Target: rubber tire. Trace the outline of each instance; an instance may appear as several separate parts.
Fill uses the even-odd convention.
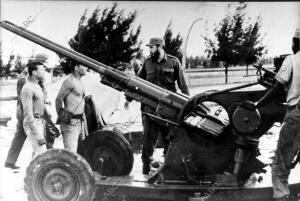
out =
[[[72,153],[66,150],[60,149],[51,149],[39,155],[33,160],[30,163],[27,169],[26,174],[24,181],[25,185],[24,188],[28,196],[28,201],[92,201],[94,198],[96,186],[95,182],[95,178],[93,173],[90,167],[83,157],[75,153]],[[68,176],[67,174],[61,174],[61,172],[70,174],[74,182],[70,185],[74,184],[76,190],[74,196],[71,193],[71,197],[66,198],[66,197],[60,199],[54,196],[49,195],[49,191],[48,193],[41,189],[40,189],[47,180],[45,177],[50,176],[48,178],[54,178],[55,174],[50,174],[55,171],[56,175],[62,175],[64,176],[59,178],[64,178]],[[48,181],[54,181],[49,179]],[[51,175],[47,175],[47,173]],[[48,191],[48,189],[44,186]]]
[[[115,132],[108,130],[98,130],[90,135],[85,139],[84,144],[82,155],[88,162],[93,170],[99,173],[104,176],[122,176],[129,175],[132,169],[133,165],[134,158],[133,156],[133,152],[128,141],[121,135]],[[106,158],[102,167],[102,171],[100,170],[99,165],[96,160],[99,157],[95,154],[103,154],[104,153]],[[96,152],[100,151],[100,153]]]

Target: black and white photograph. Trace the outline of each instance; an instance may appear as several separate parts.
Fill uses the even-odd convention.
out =
[[[0,201],[300,201],[300,3],[296,1],[119,1],[62,0],[0,0]]]

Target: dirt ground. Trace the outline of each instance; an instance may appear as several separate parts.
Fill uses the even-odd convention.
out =
[[[32,149],[30,143],[26,141],[16,164],[22,168],[16,171],[10,169],[4,168],[4,163],[10,143],[15,131],[16,120],[15,115],[16,105],[16,101],[0,102],[0,111],[1,115],[9,116],[12,118],[7,127],[0,126],[0,201],[25,201],[27,196],[24,191],[24,185],[23,181],[25,176],[26,168],[30,162]],[[134,120],[137,124],[141,122],[139,108],[140,108],[140,104],[136,102],[131,103],[129,110],[123,110],[124,96],[120,93],[110,88],[99,83],[100,79],[98,74],[89,73],[83,80],[86,90],[86,95],[92,94],[98,106],[98,112],[102,113],[105,119],[109,124],[122,123]],[[270,162],[270,158],[274,154],[273,150],[275,149],[278,136],[279,127],[274,126],[269,132],[274,135],[266,135],[262,137],[259,147],[262,154],[261,159],[266,162]],[[58,91],[64,79],[63,78],[56,82],[48,85],[48,99],[52,102],[51,109],[53,117],[54,122],[56,118],[54,101]],[[215,85],[211,84],[207,81],[206,85],[190,89],[192,94],[196,94],[206,90],[221,89],[234,86],[238,84],[222,85]],[[12,96],[16,94],[15,89],[15,84],[11,83],[10,84],[1,86],[1,96]],[[141,165],[140,154],[136,154],[135,157],[134,167],[131,174],[141,174]],[[62,140],[60,136],[55,142],[54,147],[57,148],[63,148]],[[162,150],[157,150],[154,156],[155,159],[162,160]],[[270,183],[270,172],[266,176]],[[299,166],[294,171],[298,172],[296,175],[299,175]]]

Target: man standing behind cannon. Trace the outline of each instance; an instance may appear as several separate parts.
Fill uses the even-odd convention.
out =
[[[21,103],[20,96],[21,90],[24,85],[26,82],[28,75],[28,71],[27,66],[22,72],[19,77],[17,83],[17,101],[16,120],[17,118],[16,130],[7,155],[5,163],[5,167],[13,169],[19,169],[20,167],[15,165],[25,141],[27,136],[26,135],[23,128],[23,112],[21,108]]]
[[[46,151],[45,128],[45,123],[44,116],[46,111],[45,108],[45,98],[44,93],[39,83],[40,81],[44,79],[45,69],[42,61],[34,61],[28,64],[28,71],[29,77],[22,89],[20,94],[21,106],[23,110],[23,118],[24,116],[23,124],[24,130],[28,138],[32,145],[33,149],[33,157],[45,151]]]
[[[87,70],[86,67],[71,62],[71,75],[64,81],[56,98],[56,109],[58,116],[58,123],[60,123],[61,132],[63,137],[63,141],[65,149],[73,152],[77,152],[78,141],[80,134],[85,134],[84,115],[84,110],[85,100],[84,102],[85,91],[84,86],[81,80],[82,76],[85,75]],[[64,104],[64,108],[62,107]]]
[[[292,200],[289,198],[290,193],[288,183],[288,179],[294,157],[300,149],[300,29],[296,29],[292,42],[292,49],[294,54],[286,57],[280,69],[275,77],[277,82],[273,88],[260,100],[256,104],[248,107],[251,109],[259,108],[266,104],[281,98],[281,97],[286,95],[287,107],[287,111],[279,136],[277,147],[272,165],[272,178],[274,197],[276,200],[281,201]]]
[[[23,111],[21,105],[20,95],[21,91],[27,80],[28,74],[28,67],[26,67],[22,72],[19,77],[17,83],[17,98],[18,96],[17,105],[17,116],[16,114],[17,121],[16,132],[11,143],[11,145],[6,158],[5,167],[13,169],[19,169],[19,167],[15,165],[22,148],[27,136],[26,135],[23,128]],[[47,60],[48,59],[47,55],[40,53],[42,54],[37,54],[34,58],[30,58],[27,65],[31,65],[31,63],[39,63],[37,62],[44,64]],[[43,80],[39,81],[40,82]]]
[[[179,60],[175,57],[167,54],[164,50],[165,43],[163,38],[151,38],[148,45],[150,50],[150,55],[144,62],[142,67],[138,73],[138,76],[144,79],[161,87],[169,90],[176,93],[176,81],[178,86],[182,92],[188,95],[189,93]],[[164,146],[164,153],[165,155],[169,144],[169,142],[167,139],[170,131],[170,127],[163,126],[152,120],[148,116],[143,114],[142,119],[144,129],[143,144],[142,154],[143,168],[143,174],[149,174],[150,170],[151,157],[152,157],[154,151],[154,147],[156,143],[159,133],[161,134]],[[155,110],[145,105],[142,108],[142,113],[154,113]]]

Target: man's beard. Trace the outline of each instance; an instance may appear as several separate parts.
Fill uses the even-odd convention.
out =
[[[159,58],[160,54],[159,51],[156,50],[155,52],[150,54],[151,58],[151,59],[153,62],[157,62]]]

